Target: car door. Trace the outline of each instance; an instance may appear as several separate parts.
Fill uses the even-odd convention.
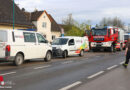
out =
[[[77,53],[74,52],[76,52],[76,48],[75,41],[74,39],[70,39],[68,43],[69,49],[68,55],[69,53],[69,55],[73,55]]]
[[[47,40],[43,37],[44,36],[38,33],[36,34],[37,36],[38,44],[37,49],[39,57],[40,58],[45,58],[47,50],[48,50],[47,47],[48,43],[47,45]]]
[[[35,33],[29,32],[23,32],[24,38],[25,48],[25,52],[24,52],[26,60],[27,59],[32,59],[37,58],[37,49],[36,48],[37,46]]]

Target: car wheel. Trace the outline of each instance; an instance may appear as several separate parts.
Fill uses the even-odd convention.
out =
[[[79,55],[80,57],[84,56],[84,52],[85,51],[81,50]]]
[[[50,51],[48,51],[46,55],[45,60],[46,62],[51,61],[52,55]]]
[[[22,54],[17,54],[15,58],[14,63],[16,66],[21,66],[19,65],[23,64],[24,58]]]
[[[64,51],[62,56],[64,57],[62,58],[66,58],[67,56],[67,51]]]

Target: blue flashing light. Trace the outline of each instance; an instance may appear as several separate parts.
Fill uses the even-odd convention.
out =
[[[109,28],[109,26],[104,26],[104,28]]]

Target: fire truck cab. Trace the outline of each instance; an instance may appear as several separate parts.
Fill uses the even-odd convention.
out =
[[[122,49],[124,46],[124,30],[121,29],[116,27],[108,26],[104,26],[106,27],[100,27],[96,28],[98,27],[92,28],[92,29],[89,35],[88,34],[89,40],[91,43],[91,50],[96,51],[101,49],[108,50],[112,52],[113,52],[118,49],[121,50],[122,50]]]

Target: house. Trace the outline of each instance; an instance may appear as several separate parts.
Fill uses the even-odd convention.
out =
[[[53,39],[57,37],[61,36],[61,28],[56,22],[51,15],[46,12],[45,10],[43,11],[36,11],[38,10],[35,11],[30,13],[26,12],[25,13],[25,14],[29,21],[31,21],[35,26],[36,28],[37,26],[37,32],[39,32],[43,34],[46,38],[48,41],[52,42]]]
[[[13,29],[13,4],[13,0],[0,0],[0,29]],[[30,22],[29,22],[24,14],[16,4],[14,6],[15,6],[14,10],[15,10],[14,16],[15,14],[15,20],[14,18],[15,22],[15,29],[31,29],[36,27]]]

